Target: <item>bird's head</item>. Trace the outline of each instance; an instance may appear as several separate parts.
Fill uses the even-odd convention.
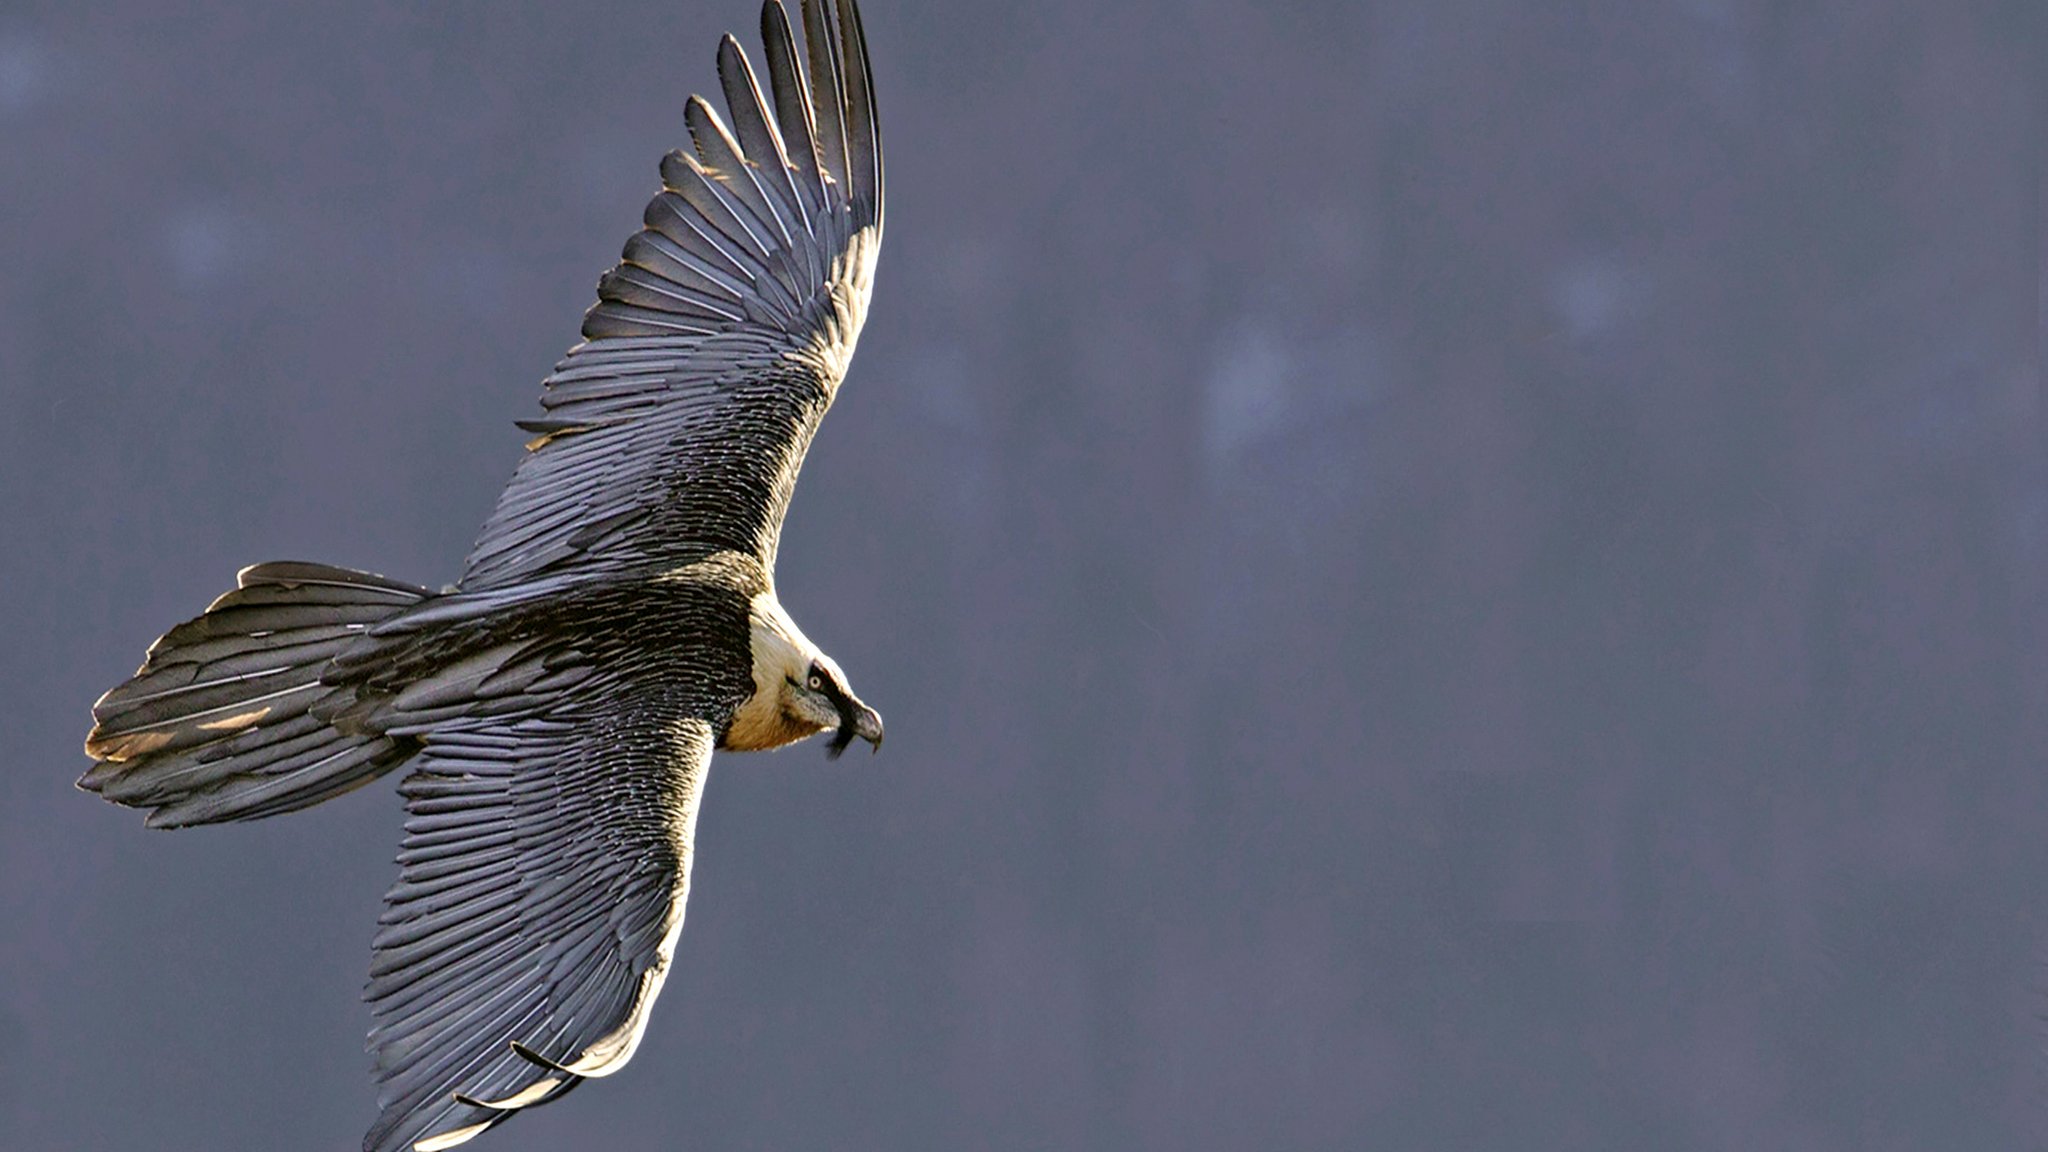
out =
[[[787,674],[783,685],[782,706],[792,721],[805,726],[810,733],[836,727],[837,731],[828,747],[828,755],[836,759],[856,737],[869,741],[877,751],[883,739],[883,725],[880,716],[856,697],[849,688],[843,673],[831,659],[820,653],[815,655],[801,675]]]
[[[807,639],[769,593],[762,594],[751,607],[751,635],[754,693],[735,713],[721,744],[735,752],[773,748],[836,728],[827,752],[836,759],[857,736],[879,749],[883,734],[882,718],[853,694],[840,667]]]

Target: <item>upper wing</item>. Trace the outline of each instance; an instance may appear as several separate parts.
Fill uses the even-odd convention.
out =
[[[746,56],[730,35],[720,42],[718,66],[731,126],[700,97],[691,97],[685,114],[696,152],[673,151],[662,162],[664,189],[645,210],[645,228],[626,244],[622,262],[600,279],[599,301],[584,318],[583,336],[546,381],[543,418],[520,424],[537,434],[468,559],[463,588],[498,587],[567,568],[586,571],[683,562],[726,548],[753,554],[771,569],[781,522],[807,446],[841,379],[865,315],[882,227],[883,163],[864,38],[854,0],[803,0],[804,64],[779,0],[767,0],[761,17],[769,89],[765,95]]]
[[[534,712],[461,723],[432,730],[416,770],[403,785],[409,815],[400,856],[403,876],[387,897],[366,994],[376,1019],[370,1037],[383,1111],[364,1141],[365,1152],[450,1148],[525,1107],[555,1099],[586,1077],[607,1075],[631,1059],[665,975],[682,925],[696,817],[715,738],[706,722],[669,716],[659,704],[602,689],[579,690]]]

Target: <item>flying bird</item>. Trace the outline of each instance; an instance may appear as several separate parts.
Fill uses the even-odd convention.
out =
[[[854,0],[802,0],[800,38],[778,0],[767,0],[761,18],[765,76],[728,35],[716,53],[726,118],[699,96],[684,108],[691,146],[663,158],[662,185],[546,385],[525,452],[454,585],[439,591],[322,563],[263,563],[241,571],[237,588],[154,642],[139,672],[96,702],[82,788],[147,812],[152,828],[251,820],[306,808],[408,764],[399,877],[380,917],[366,993],[381,1113],[363,1141],[366,1152],[445,1149],[626,1064],[640,1041],[683,925],[697,816],[714,750],[766,750],[830,730],[834,757],[856,737],[880,748],[883,722],[777,601],[773,576],[778,537],[805,452],[837,392],[868,308],[883,222],[883,162],[865,38]]]

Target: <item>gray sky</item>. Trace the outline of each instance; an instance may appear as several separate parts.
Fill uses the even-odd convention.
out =
[[[2048,20],[2032,0],[1150,3],[867,3],[889,162],[889,239],[860,356],[805,471],[780,558],[783,599],[889,722],[886,751],[829,764],[816,746],[716,762],[678,967],[631,1068],[489,1135],[483,1148],[1896,1149],[2048,1147],[2039,1017],[2048,1011],[2048,696],[2042,291]],[[276,822],[166,834],[72,789],[91,700],[255,560],[321,559],[433,584],[451,579],[525,438],[515,428],[684,134],[684,96],[715,88],[715,36],[754,28],[751,0],[566,7],[63,4],[0,5],[0,588],[0,736],[0,1147],[354,1149],[374,1110],[358,994],[401,820],[388,785]]]

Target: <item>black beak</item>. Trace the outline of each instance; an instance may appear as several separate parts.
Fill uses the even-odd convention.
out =
[[[856,736],[869,741],[874,751],[878,751],[883,739],[883,724],[878,714],[857,700],[849,698],[838,703],[838,710],[842,721],[827,748],[828,757],[837,760]]]

